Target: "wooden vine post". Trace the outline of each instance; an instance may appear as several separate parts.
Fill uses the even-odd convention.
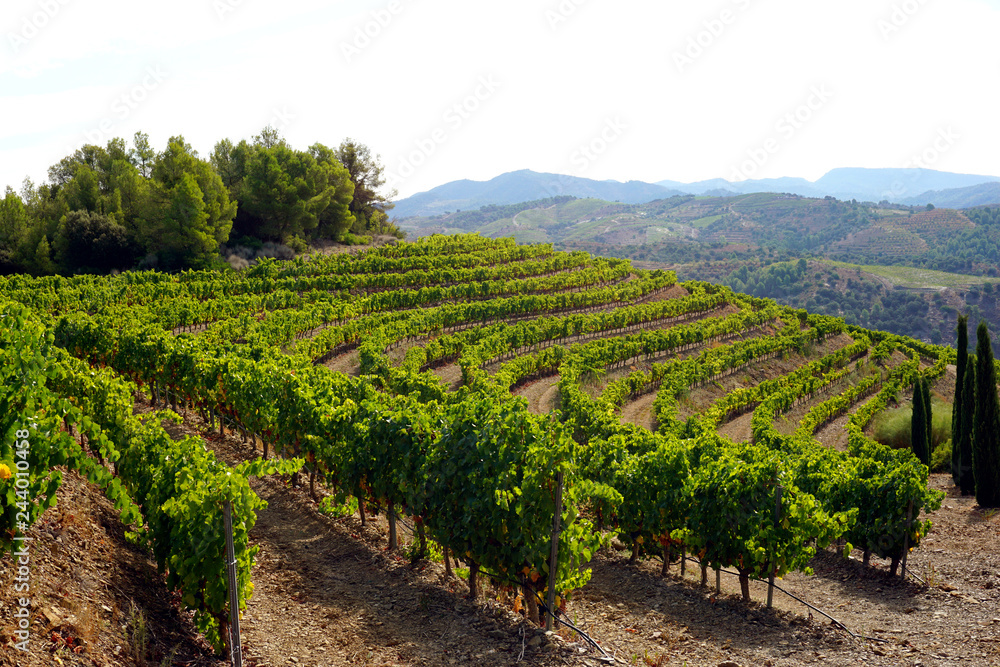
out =
[[[901,566],[901,578],[905,581],[906,575],[907,556],[909,549],[909,538],[911,526],[914,502],[912,498],[911,498],[908,505],[906,523],[904,527],[904,539]]]
[[[396,518],[395,506],[394,501],[389,501],[387,511],[387,516],[389,524],[389,540],[388,551],[396,551],[398,544]]]
[[[239,620],[239,601],[237,571],[237,565],[235,554],[232,521],[232,508],[231,501],[227,499],[224,505],[224,524],[226,540],[227,558],[227,571],[229,594],[230,624],[230,652],[233,667],[242,667],[242,653]]]
[[[545,631],[553,631],[554,607],[555,603],[558,559],[558,545],[561,526],[562,501],[564,478],[564,474],[562,470],[557,473],[555,495],[555,507],[551,540],[551,549],[549,567],[547,605],[548,611],[545,621]]]
[[[777,553],[772,552],[767,601],[767,608],[772,608],[775,577],[775,573],[777,568]],[[783,488],[779,485],[776,490],[776,499],[774,515],[774,525],[776,531],[779,526],[780,520]]]

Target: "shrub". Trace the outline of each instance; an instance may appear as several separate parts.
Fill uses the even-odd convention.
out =
[[[931,473],[945,473],[950,471],[951,467],[952,440],[948,439],[938,445],[933,451],[931,456],[930,469]]]
[[[300,255],[306,253],[309,249],[309,245],[305,240],[298,236],[293,236],[287,241],[286,245]]]
[[[372,236],[360,236],[350,233],[345,233],[341,240],[342,243],[348,245],[370,245],[372,241]]]

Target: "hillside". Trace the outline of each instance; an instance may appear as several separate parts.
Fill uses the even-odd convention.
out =
[[[830,198],[817,199],[790,195],[760,193],[725,197],[677,196],[636,205],[592,199],[580,200],[563,197],[508,206],[408,219],[402,226],[415,238],[434,233],[476,232],[495,238],[511,236],[521,242],[547,242],[599,252],[607,252],[644,260],[681,261],[695,259],[706,251],[756,246],[771,252],[784,252],[861,264],[904,264],[938,270],[976,274],[1000,275],[1000,255],[996,249],[997,209],[983,208],[963,212],[951,209],[929,210],[925,207],[879,206]]]
[[[233,504],[244,645],[256,665],[473,664],[589,665],[617,657],[628,664],[769,664],[895,665],[943,660],[984,667],[996,660],[995,628],[978,622],[1000,615],[995,515],[959,494],[948,473],[932,475],[909,451],[895,451],[874,439],[883,415],[905,406],[917,378],[930,380],[938,414],[951,414],[955,351],[756,298],[708,281],[680,281],[673,272],[639,269],[626,261],[465,234],[283,262],[266,259],[244,270],[0,279],[0,364],[5,435],[0,456],[0,472],[18,469],[16,452],[30,449],[28,521],[5,510],[0,536],[33,535],[38,598],[30,605],[31,650],[17,662],[32,667],[61,662],[130,665],[183,655],[185,664],[214,664],[227,632],[221,506]],[[0,560],[0,609],[16,610],[13,560]],[[539,630],[549,592],[561,612],[553,635]],[[0,491],[14,492],[13,476],[0,474]],[[783,578],[765,607],[771,575]]]

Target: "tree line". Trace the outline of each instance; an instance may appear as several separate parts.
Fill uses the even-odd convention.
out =
[[[1000,507],[1000,402],[998,402],[996,368],[987,324],[983,321],[978,324],[976,355],[968,353],[968,318],[959,317],[957,331],[958,336],[955,397],[952,419],[952,451],[951,468],[954,483],[960,488],[963,495],[974,495],[980,506],[987,508]]]
[[[48,169],[48,181],[38,186],[26,178],[20,193],[8,187],[0,203],[0,274],[29,273],[33,275],[95,273],[141,268],[172,270],[221,266],[220,250],[226,243],[259,244],[267,241],[284,244],[299,252],[318,241],[352,241],[352,236],[372,233],[402,235],[387,217],[396,192],[386,191],[382,165],[366,146],[347,138],[335,149],[316,142],[306,150],[295,149],[270,126],[249,141],[220,140],[206,160],[180,136],[171,137],[162,151],[155,151],[145,133],[136,132],[130,145],[122,138],[111,139],[106,146],[86,144]]]

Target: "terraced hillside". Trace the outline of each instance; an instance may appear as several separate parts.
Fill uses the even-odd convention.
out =
[[[757,581],[852,563],[852,575],[897,585],[901,562],[933,534],[931,519],[945,495],[909,451],[893,451],[870,439],[872,419],[904,398],[918,376],[945,392],[953,350],[843,323],[699,281],[678,283],[674,273],[637,270],[628,261],[555,251],[550,245],[516,245],[512,239],[436,236],[356,254],[263,262],[241,272],[127,273],[115,277],[6,278],[0,281],[3,461],[9,470],[25,470],[30,510],[6,507],[0,536],[24,533],[55,500],[61,470],[79,470],[110,492],[123,524],[139,534],[206,640],[225,650],[228,601],[224,588],[220,506],[234,504],[240,604],[253,619],[273,619],[308,598],[337,618],[347,613],[329,593],[362,562],[368,591],[379,576],[390,578],[394,622],[405,628],[377,628],[357,621],[286,629],[313,649],[305,664],[573,664],[614,652],[658,665],[674,658],[715,665],[727,657],[795,665],[820,650],[837,655],[838,664],[876,660],[903,647],[854,635],[839,644],[829,630],[801,638],[795,629],[803,611],[763,612]],[[507,625],[484,617],[486,607],[451,606],[439,612],[486,631],[450,644],[451,657],[426,650],[423,611],[462,575],[472,598],[489,600]],[[688,643],[682,636],[698,623],[745,624],[749,612],[797,643],[788,652],[760,653],[755,645]],[[416,566],[445,569],[436,583],[415,581],[327,541],[361,539],[384,520],[389,553],[408,546]],[[699,567],[703,585],[715,569],[720,591],[739,592],[700,621],[668,602],[657,576],[680,564],[682,594],[710,603],[684,576]],[[253,624],[249,635],[261,662],[284,663],[289,644],[267,638],[267,623]],[[550,603],[566,624],[557,637],[532,635]],[[310,593],[287,594],[275,580],[284,569],[298,572]],[[295,473],[304,488],[297,493],[253,478]],[[354,657],[319,654],[331,635],[356,649]],[[336,514],[358,514],[330,522],[310,505],[306,493]],[[721,572],[734,570],[739,588],[722,587]],[[16,479],[0,480],[0,491],[14,492]],[[287,514],[265,511],[260,494]],[[250,581],[263,582],[263,609]],[[660,617],[663,629],[637,632]],[[626,608],[629,620],[604,622]],[[587,643],[582,632],[614,643]]]

